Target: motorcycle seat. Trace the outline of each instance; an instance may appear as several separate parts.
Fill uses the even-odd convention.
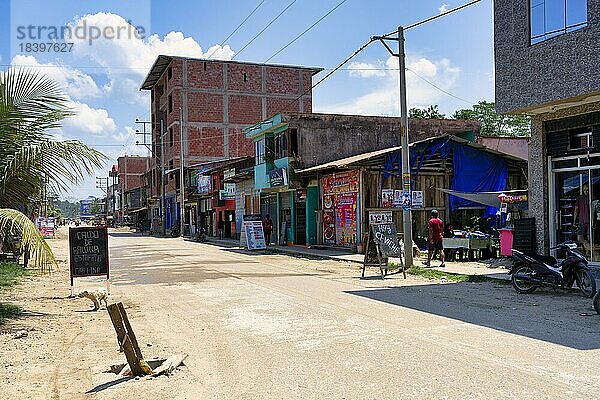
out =
[[[536,260],[549,265],[551,266],[555,266],[559,263],[558,262],[555,257],[547,255],[543,255],[533,254],[529,253],[531,254],[526,254],[530,257]]]

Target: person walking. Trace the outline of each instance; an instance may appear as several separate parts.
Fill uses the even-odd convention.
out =
[[[225,222],[221,219],[219,219],[218,224],[218,232],[219,238],[221,241],[224,237],[224,232]]]
[[[267,246],[270,245],[270,239],[273,228],[273,224],[269,214],[266,214],[265,218],[264,218],[262,223],[263,225],[263,229],[265,238],[265,242]]]
[[[444,225],[441,219],[438,218],[438,211],[434,209],[431,212],[431,217],[428,223],[428,258],[425,266],[430,267],[431,259],[435,250],[440,252],[441,263],[440,267],[445,267],[445,257],[443,249],[443,239]]]

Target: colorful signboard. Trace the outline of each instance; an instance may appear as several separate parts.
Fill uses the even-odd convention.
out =
[[[352,192],[358,192],[359,188],[359,171],[355,170],[329,175],[322,178],[322,182],[323,194],[345,193]]]
[[[206,194],[210,193],[211,189],[211,177],[208,175],[202,175],[198,172],[197,179],[197,184],[198,194]]]

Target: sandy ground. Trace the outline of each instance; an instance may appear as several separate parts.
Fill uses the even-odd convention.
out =
[[[90,312],[90,300],[69,297],[69,279],[66,264],[67,242],[61,231],[51,243],[61,261],[61,270],[49,276],[31,278],[0,300],[24,306],[27,314],[1,328],[0,343],[0,399],[266,399],[307,399],[488,398],[517,399],[543,398],[588,399],[600,391],[596,373],[600,368],[600,318],[591,311],[591,301],[572,294],[546,291],[527,296],[517,295],[510,286],[491,283],[454,284],[392,274],[387,280],[374,279],[360,280],[358,265],[336,261],[320,261],[254,253],[173,239],[142,237],[118,231],[111,236],[112,301],[123,301],[145,357],[165,357],[175,353],[188,353],[186,365],[170,376],[151,379],[121,379],[106,371],[109,365],[123,361],[107,311]],[[104,286],[100,280],[77,281],[77,289]],[[15,339],[15,331],[27,330],[28,336]]]

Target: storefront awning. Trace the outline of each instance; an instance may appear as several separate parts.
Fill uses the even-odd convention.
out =
[[[486,192],[473,193],[467,192],[462,192],[448,189],[440,188],[435,188],[442,192],[462,198],[470,201],[489,206],[499,208],[501,204],[499,196],[503,194],[513,196],[525,195],[529,192],[526,190],[512,190],[508,191]]]
[[[137,209],[133,210],[127,212],[130,214],[137,213],[147,210],[147,207],[144,207],[142,208]]]
[[[392,152],[393,152],[402,148],[399,146],[357,155],[334,161],[315,166],[298,171],[295,173],[301,173],[314,172],[327,169],[336,168],[345,168],[350,166],[361,161],[367,160],[374,157]]]

